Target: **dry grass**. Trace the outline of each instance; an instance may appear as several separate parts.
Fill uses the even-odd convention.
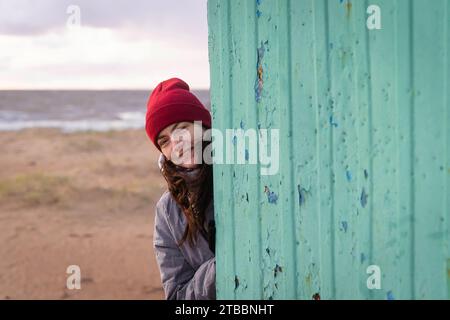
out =
[[[47,175],[42,173],[31,173],[18,175],[12,178],[8,178],[0,181],[0,201],[10,201],[20,205],[28,206],[45,205],[53,205],[67,201],[74,190],[68,177]]]

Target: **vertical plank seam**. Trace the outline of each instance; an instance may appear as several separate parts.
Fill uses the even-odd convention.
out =
[[[353,87],[356,107],[355,108],[355,115],[357,116],[358,122],[355,129],[356,133],[355,141],[356,147],[356,167],[357,173],[355,174],[356,180],[356,191],[361,190],[361,183],[359,178],[361,170],[360,137],[360,111],[359,78],[359,74],[358,59],[359,55],[358,53],[358,49],[354,41],[352,44],[352,50],[354,55],[352,67],[354,71],[354,83]],[[356,236],[357,240],[361,234],[361,217],[357,216],[356,224],[358,227]],[[356,241],[357,252],[362,252],[361,247],[360,241]],[[355,26],[356,20],[353,20],[352,28],[352,32],[356,31],[355,30]],[[358,282],[365,278],[365,274],[362,276],[357,276]],[[363,9],[361,13],[364,18],[365,14],[365,10]],[[364,9],[364,7],[361,8]]]
[[[311,0],[312,16],[313,48],[313,52],[314,80],[314,95],[315,101],[316,117],[315,121],[316,125],[317,133],[315,137],[316,159],[316,165],[317,173],[316,171],[317,197],[317,206],[318,228],[318,238],[321,244],[322,236],[322,230],[321,226],[322,220],[321,203],[320,180],[320,147],[319,149],[320,141],[320,117],[318,105],[319,94],[318,93],[318,81],[317,58],[317,51],[316,42],[317,38],[316,23],[316,15],[315,0]],[[322,245],[319,245],[318,259],[319,263],[318,279],[319,287],[319,291],[323,287],[322,280]]]
[[[369,238],[370,240],[370,254],[369,254],[372,264],[374,261],[374,253],[373,244],[374,240],[373,236],[374,222],[373,201],[374,195],[373,196],[374,191],[373,178],[374,178],[373,163],[373,157],[370,152],[373,148],[373,138],[372,134],[373,124],[373,107],[372,84],[372,80],[371,76],[372,72],[371,60],[370,41],[369,31],[367,27],[365,31],[366,42],[365,40],[366,50],[366,63],[368,71],[369,76],[368,87],[368,115],[369,151],[369,174],[370,178],[369,187],[369,204],[370,226],[369,230],[370,234]],[[368,8],[368,2],[369,1],[365,0],[365,7]],[[373,291],[370,291],[370,297],[373,298]]]
[[[226,0],[226,18],[227,38],[225,55],[227,56],[228,74],[228,95],[230,104],[229,109],[228,128],[232,128],[233,114],[233,103],[232,84],[231,77],[232,73],[231,56],[230,50],[231,46],[231,38],[232,38],[230,6],[231,6],[230,0]],[[233,270],[235,276],[237,272],[236,263],[236,247],[235,222],[235,208],[234,201],[231,201],[230,205],[231,213],[232,237],[233,241],[232,246],[233,250],[232,257]],[[233,195],[233,183],[234,181],[231,177],[229,181],[228,192]],[[234,164],[230,164],[230,174],[234,168]],[[236,290],[233,290],[234,299],[236,299]]]
[[[395,3],[394,8],[394,43],[395,49],[394,58],[395,64],[393,89],[394,95],[394,102],[396,109],[395,130],[396,153],[395,157],[397,165],[398,169],[400,165],[400,143],[399,139],[400,131],[400,110],[398,97],[399,95],[398,81],[399,77],[398,74],[399,52],[398,21],[398,17],[399,11],[397,3]],[[397,193],[396,202],[397,226],[398,224],[397,233],[397,237],[400,243],[402,229],[400,228],[401,224],[401,220],[400,195],[400,170],[397,170],[395,176],[396,187],[395,188]],[[395,289],[399,296],[401,299],[403,292],[400,285],[403,274],[400,279],[396,284]],[[400,256],[401,246],[396,247],[396,254],[398,257]]]
[[[223,40],[222,23],[223,25],[222,17],[220,13],[221,8],[217,9],[219,6],[217,1],[213,1],[216,7],[215,16],[211,18],[216,20],[217,24],[215,31],[217,39],[217,41],[211,45],[215,46],[216,52],[215,52],[218,63],[217,78],[220,82],[216,84],[218,89],[212,98],[217,97],[217,102],[214,106],[217,110],[215,112],[216,116],[221,114],[220,108],[223,104],[224,99],[222,87],[220,84],[223,84],[224,79],[223,66],[223,56],[221,49],[223,50]],[[215,286],[220,299],[222,295],[227,294],[227,287],[229,287],[227,279],[228,274],[222,275],[218,274],[216,277],[216,282],[219,278],[219,283]],[[213,165],[213,171],[218,179],[215,179],[214,183],[219,186],[222,191],[225,190],[225,185],[221,175],[224,171],[223,165],[219,167]],[[225,232],[220,232],[221,228],[221,221],[225,213],[221,212],[217,212],[217,208],[224,209],[224,197],[222,192],[221,202],[220,205],[215,206],[215,217],[219,218],[217,222],[218,228],[218,235],[223,236]],[[218,117],[216,123],[220,128],[224,128],[224,117]],[[225,254],[224,264],[226,264],[230,254]],[[214,93],[214,85],[212,82],[211,85],[212,93]],[[212,0],[208,0],[208,6],[211,6]],[[214,66],[212,59],[210,60],[212,69]],[[220,250],[221,245],[219,240],[218,247]],[[222,286],[223,292],[219,292]],[[209,7],[208,12],[213,9]],[[213,109],[213,105],[211,103],[211,109]],[[215,194],[216,196],[217,191],[216,189]],[[217,198],[214,200],[218,202]]]
[[[261,178],[260,174],[257,174],[256,189],[257,187],[256,193],[258,208],[260,207],[261,201],[261,197],[260,193],[261,187]],[[259,20],[255,18],[255,42],[253,48],[258,48],[259,36]],[[264,273],[262,269],[260,269],[260,289],[261,287],[260,295],[260,299],[264,299]],[[258,229],[259,243],[262,244],[263,243],[262,226],[262,220],[258,218]],[[259,110],[258,102],[255,100],[256,115],[255,113],[256,119],[256,128],[258,128],[259,118],[260,117]],[[255,65],[254,71],[256,75],[257,65],[257,53],[254,49]],[[263,246],[261,245],[259,247],[259,257],[263,258]],[[261,172],[261,169],[259,161],[257,161],[257,173]],[[256,8],[257,4],[256,1],[253,1],[253,10],[256,14]],[[259,158],[259,149],[260,147],[258,142],[256,145],[258,158]],[[260,214],[262,212],[257,212]],[[259,132],[256,133],[259,135]]]
[[[448,130],[448,113],[449,105],[448,107],[449,100],[448,96],[449,92],[448,85],[449,68],[448,59],[448,43],[450,22],[448,20],[448,11],[450,7],[448,1],[444,1],[444,74],[444,98],[443,105],[444,109],[443,130],[443,147],[444,153],[443,162],[444,172],[443,170],[444,180],[444,195],[442,212],[443,216],[442,226],[444,237],[443,236],[444,272],[444,278],[447,278],[447,299],[450,299],[450,279],[448,275],[448,269],[450,266],[448,265],[449,255],[449,243],[450,231],[448,228],[449,218],[449,214],[445,214],[449,208],[448,182],[449,178],[448,177],[450,173],[448,166],[448,140],[449,138],[447,134]]]
[[[409,62],[410,78],[410,93],[411,97],[410,119],[410,162],[411,166],[410,179],[411,184],[410,197],[411,219],[411,248],[410,246],[411,254],[411,275],[412,295],[412,299],[416,299],[415,266],[415,256],[414,252],[416,242],[415,235],[416,222],[415,209],[415,203],[414,199],[415,193],[415,177],[414,172],[415,162],[414,158],[415,154],[415,146],[414,142],[415,128],[415,109],[414,70],[414,25],[413,21],[414,15],[414,0],[409,2],[409,48],[410,58]]]
[[[334,181],[334,173],[335,165],[334,167],[333,142],[333,129],[331,126],[329,135],[330,147],[329,151],[330,159],[330,166],[331,170],[330,175],[330,186],[331,184],[330,193],[331,202],[330,205],[330,213],[331,215],[330,220],[331,246],[331,265],[332,272],[331,295],[334,300],[336,297],[336,279],[335,254],[336,250],[335,243],[335,220],[334,209],[335,211],[334,202],[334,190],[335,186]],[[325,4],[324,6],[325,14],[325,45],[327,73],[327,82],[328,86],[327,90],[330,95],[332,91],[331,88],[332,83],[331,82],[330,58],[329,45],[329,11],[328,0],[323,0]]]
[[[287,31],[288,47],[287,51],[288,57],[288,78],[289,84],[288,101],[289,123],[289,131],[291,134],[289,141],[289,159],[293,159],[293,118],[292,89],[293,84],[292,77],[292,51],[291,42],[292,38],[291,27],[291,0],[287,0]],[[296,246],[294,241],[291,245],[292,252],[291,253],[294,257],[293,261],[294,287],[294,293],[295,297],[298,297],[298,280],[296,275],[297,269],[297,259],[298,259]],[[290,213],[291,222],[290,220],[292,237],[294,240],[297,239],[295,219],[294,211],[295,212],[294,200],[292,196],[290,198]],[[289,174],[289,194],[292,195],[292,191],[294,187],[294,179],[293,174]],[[289,161],[289,168],[291,173],[294,173],[293,161]]]

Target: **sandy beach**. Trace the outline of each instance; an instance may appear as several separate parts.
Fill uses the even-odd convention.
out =
[[[157,167],[158,154],[142,129],[120,131],[63,133],[56,129],[28,129],[19,131],[0,132],[1,157],[0,164],[0,299],[163,299],[163,293],[152,246],[154,207],[166,187]],[[66,270],[69,265],[78,265],[81,269],[81,290],[66,289]]]

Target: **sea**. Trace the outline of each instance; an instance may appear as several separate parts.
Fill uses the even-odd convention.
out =
[[[151,92],[150,90],[39,90],[0,90],[0,131],[20,130],[27,128],[57,128],[64,132],[89,131],[101,131],[135,129],[144,128],[145,122],[146,105]],[[209,90],[191,90],[203,104],[210,110],[210,103]]]

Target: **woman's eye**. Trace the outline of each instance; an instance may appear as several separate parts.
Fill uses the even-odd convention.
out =
[[[163,140],[161,141],[160,142],[160,147],[162,147],[166,145],[167,144],[167,140]]]

